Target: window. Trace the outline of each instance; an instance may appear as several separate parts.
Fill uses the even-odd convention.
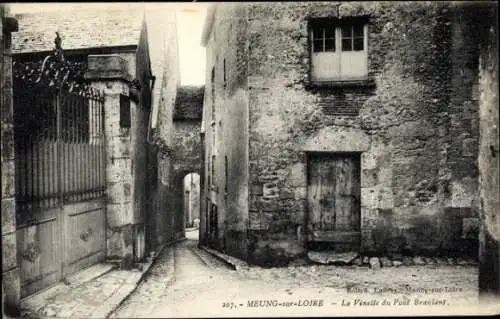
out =
[[[214,155],[212,155],[211,166],[211,171],[212,179],[211,177],[212,183],[212,187],[215,188],[215,164],[216,156]]]
[[[216,68],[212,67],[211,74],[211,84],[210,82],[211,88],[212,107],[212,121],[215,121],[215,69]]]
[[[211,128],[212,144],[212,149],[215,150],[216,148],[216,132],[217,134],[215,122],[214,123],[213,121],[214,125],[213,124]]]
[[[130,128],[131,126],[131,117],[130,104],[130,100],[128,96],[121,94],[120,95],[120,128]]]
[[[368,74],[367,43],[368,27],[365,20],[357,19],[332,19],[326,20],[323,19],[310,22],[311,68],[311,80],[316,82],[327,81],[344,81],[365,80]]]
[[[226,89],[227,83],[226,67],[226,61],[224,58],[223,63],[223,77],[224,89]]]
[[[228,194],[228,158],[229,157],[225,156],[225,184],[224,191],[225,189],[225,194]]]
[[[342,27],[342,51],[364,51],[364,29],[363,25],[348,25]]]
[[[208,188],[210,190],[212,184],[211,179],[211,165],[210,156],[208,159],[208,171],[207,178],[208,176],[207,180]]]
[[[313,30],[313,52],[335,52],[335,29],[327,27],[321,26],[323,27],[318,27]]]

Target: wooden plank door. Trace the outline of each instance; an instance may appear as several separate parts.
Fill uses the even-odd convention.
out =
[[[56,208],[33,212],[32,219],[26,222],[21,221],[16,230],[17,242],[18,259],[20,271],[20,289],[21,299],[57,282],[61,279],[61,242],[60,217],[61,213],[59,208]]]
[[[345,251],[358,251],[360,242],[360,154],[310,154],[308,161],[308,238],[309,242],[327,242],[330,249],[340,252]]]
[[[104,198],[95,200],[63,205],[63,216],[64,225],[63,229],[64,235],[63,274],[64,277],[86,268],[96,263],[104,260],[106,256],[106,239],[105,235],[106,221],[105,213],[106,211]]]

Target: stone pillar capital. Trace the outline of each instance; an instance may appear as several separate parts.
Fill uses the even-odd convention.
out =
[[[104,54],[100,55],[88,55],[88,69],[84,76],[88,80],[96,82],[101,81],[110,81],[114,80],[127,82],[128,83],[132,82],[133,79],[128,70],[129,69],[128,62],[122,57],[116,54]]]
[[[18,23],[17,19],[11,16],[4,16],[6,17],[2,17],[3,31],[5,33],[9,33],[16,32],[19,30]]]

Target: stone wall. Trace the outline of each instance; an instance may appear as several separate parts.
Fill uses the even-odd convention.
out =
[[[480,248],[479,259],[480,263],[479,278],[479,286],[481,295],[500,295],[500,222],[499,209],[500,205],[499,158],[499,129],[498,68],[498,8],[495,3],[486,13],[481,15],[483,23],[478,26],[483,26],[481,40],[482,40],[479,69],[480,73],[480,105],[479,110],[480,124],[479,159],[478,157],[479,175],[480,213],[481,217]]]
[[[155,23],[150,26],[157,28],[161,26],[163,30],[162,43],[155,43],[161,53],[161,61],[162,69],[154,69],[153,72],[156,76],[155,90],[159,93],[154,95],[153,105],[155,109],[151,121],[153,135],[156,135],[163,145],[173,151],[174,139],[174,133],[173,114],[175,102],[180,83],[177,31],[175,13],[163,11],[161,15],[153,15]],[[150,191],[151,200],[154,206],[153,211],[154,217],[149,221],[155,225],[150,229],[155,229],[156,245],[161,245],[184,236],[184,226],[182,220],[182,212],[176,210],[175,190],[172,182],[173,174],[173,154],[161,150],[150,142],[152,148],[156,154],[156,165],[149,167],[157,172],[156,184],[151,186]],[[150,133],[149,140],[153,138]]]
[[[173,156],[172,159],[172,186],[174,194],[172,200],[176,203],[175,211],[180,212],[185,224],[187,220],[185,203],[185,196],[183,183],[186,176],[190,173],[196,173],[201,176],[201,160],[202,156],[201,141],[201,116],[203,105],[203,100],[204,88],[201,86],[180,86],[175,103],[174,116],[173,122],[174,128]]]
[[[11,32],[17,31],[17,22],[13,19],[9,17],[9,8],[2,4],[0,6],[0,48],[1,52],[0,61],[0,93],[1,115],[1,187],[2,239],[2,309],[4,314],[14,315],[18,315],[18,305],[20,297],[20,285],[19,268],[17,259],[16,228],[15,187],[15,174],[13,120],[12,62],[11,51]]]
[[[214,23],[207,37],[207,53],[204,112],[204,136],[205,142],[204,175],[202,189],[202,203],[201,230],[202,240],[206,240],[213,247],[219,248],[234,256],[246,258],[247,250],[248,196],[248,105],[247,56],[248,44],[246,40],[247,22],[247,12],[245,6],[235,3],[229,4],[217,5]],[[210,210],[212,210],[214,226],[210,227]],[[212,80],[212,69],[214,76]]]
[[[249,151],[250,168],[249,233],[250,260],[257,263],[286,263],[288,259],[301,256],[306,250],[303,239],[307,209],[306,154],[311,151],[344,152],[361,152],[361,210],[362,252],[366,254],[399,253],[440,254],[472,253],[477,242],[474,236],[477,214],[476,190],[477,98],[473,90],[477,77],[474,61],[477,53],[473,29],[467,26],[458,10],[447,3],[354,3],[321,3],[248,3],[249,83],[250,122]],[[309,55],[307,22],[309,18],[360,16],[370,14],[368,46],[369,73],[375,85],[350,88],[314,88],[309,81]]]
[[[183,212],[183,200],[184,196],[183,183],[185,176],[191,173],[196,173],[201,174],[201,145],[200,135],[201,121],[191,120],[176,120],[174,123],[175,138],[173,146],[173,168],[172,175],[173,177],[172,184],[175,194],[175,200],[177,204],[176,210]],[[186,216],[183,213],[184,220]]]
[[[480,6],[470,5],[465,3],[451,8],[450,19],[453,27],[451,31],[451,42],[447,53],[451,62],[449,70],[443,69],[443,73],[448,74],[449,82],[447,87],[449,94],[449,102],[445,110],[446,114],[443,129],[446,133],[441,149],[447,160],[441,168],[441,176],[445,177],[443,181],[443,204],[445,211],[443,223],[450,226],[444,231],[450,235],[442,248],[447,251],[456,251],[458,246],[464,253],[468,253],[477,258],[478,241],[477,241],[479,220],[477,195],[478,183],[477,159],[479,130],[478,103],[479,98],[478,89],[478,67],[479,53],[478,32],[482,14]]]
[[[136,108],[133,113],[132,122],[132,143],[133,151],[132,168],[134,176],[134,230],[136,242],[134,243],[135,249],[134,257],[137,261],[143,259],[145,250],[144,244],[145,226],[146,221],[150,219],[149,182],[151,173],[148,168],[149,162],[151,161],[148,150],[147,136],[150,123],[150,118],[152,98],[151,83],[152,71],[151,73],[148,39],[148,31],[146,25],[146,21],[143,21],[141,33],[136,53],[135,74],[135,78],[140,82],[140,99],[135,103]]]

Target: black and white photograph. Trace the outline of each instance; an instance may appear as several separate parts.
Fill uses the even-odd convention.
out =
[[[500,225],[498,41],[498,3],[494,1],[327,1],[281,2],[148,2],[0,3],[0,43],[2,279],[2,318],[208,318],[490,315],[500,314]]]

